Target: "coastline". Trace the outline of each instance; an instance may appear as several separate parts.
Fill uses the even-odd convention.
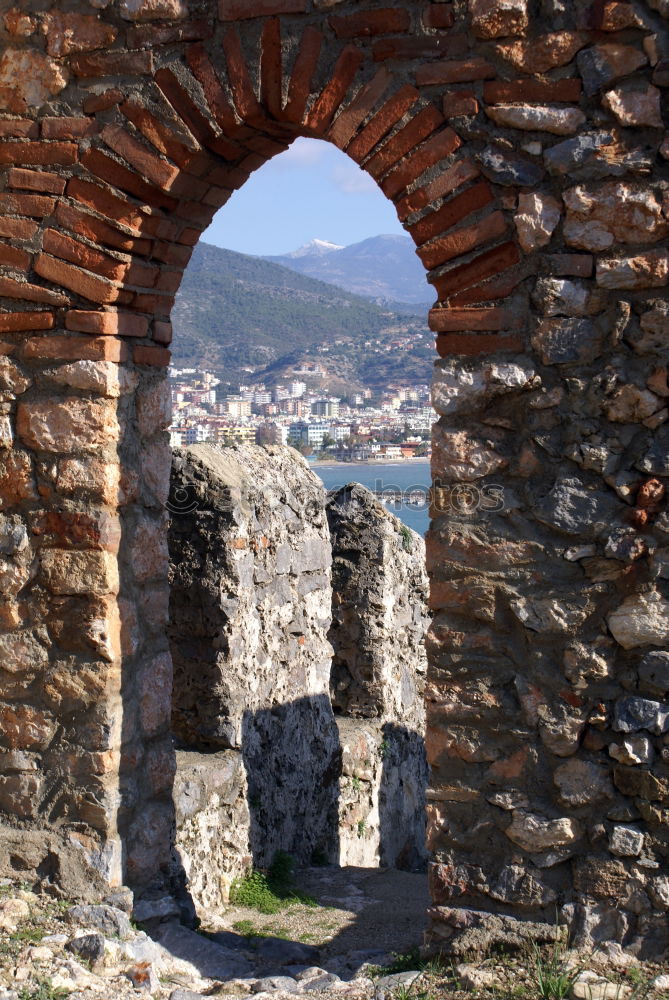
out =
[[[369,468],[385,466],[409,466],[422,463],[430,464],[430,458],[426,456],[412,458],[388,460],[381,459],[377,460],[353,461],[349,462],[334,460],[324,460],[309,462],[309,468],[338,468],[343,467],[352,468]]]

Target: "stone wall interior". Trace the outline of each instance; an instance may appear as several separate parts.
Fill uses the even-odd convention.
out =
[[[614,939],[643,956],[666,948],[669,898],[669,616],[667,480],[669,473],[667,130],[668,41],[666,0],[453,0],[70,0],[20,0],[0,11],[0,740],[1,871],[37,871],[43,880],[130,883],[139,891],[164,876],[174,818],[167,532],[170,308],[193,247],[215,213],[258,167],[300,135],[333,141],[376,180],[414,240],[437,301],[429,316],[436,338],[433,522],[426,542],[433,611],[426,684],[433,947],[451,950],[554,934],[555,910],[578,944]]]

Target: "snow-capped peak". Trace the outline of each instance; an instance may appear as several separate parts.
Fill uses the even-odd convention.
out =
[[[345,247],[326,241],[315,238],[298,249],[284,256],[292,258],[297,258],[309,255],[320,254],[326,254],[343,249]]]

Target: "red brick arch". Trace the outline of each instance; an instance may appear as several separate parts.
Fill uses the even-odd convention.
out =
[[[645,759],[630,764],[614,743],[631,716],[627,697],[666,698],[646,660],[669,613],[662,504],[666,477],[666,291],[669,275],[659,181],[668,181],[661,92],[669,80],[667,29],[659,0],[566,5],[547,1],[532,21],[525,0],[449,2],[318,0],[78,0],[37,10],[20,0],[0,17],[0,578],[0,810],[0,869],[47,870],[64,879],[83,862],[113,885],[124,878],[140,888],[159,875],[169,856],[172,818],[166,524],[170,455],[165,432],[170,417],[164,370],[169,361],[170,310],[193,248],[215,213],[250,174],[300,135],[332,141],[366,170],[396,207],[437,294],[429,322],[437,335],[435,476],[446,483],[503,483],[505,510],[470,521],[437,507],[427,546],[435,621],[429,640],[428,743],[432,773],[429,813],[433,931],[444,946],[497,910],[506,917],[493,931],[513,942],[517,917],[552,922],[556,904],[579,934],[651,941],[661,931],[663,891],[651,881],[668,866],[666,750],[659,729]],[[630,822],[642,826],[646,868],[618,850]],[[620,904],[611,888],[628,880],[645,888]],[[644,227],[634,222],[634,197],[643,200]],[[567,135],[583,147],[555,150]]]

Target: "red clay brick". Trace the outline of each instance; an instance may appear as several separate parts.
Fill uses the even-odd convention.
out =
[[[24,312],[18,312],[0,313],[0,332],[2,333],[52,329],[55,324],[55,318],[52,312],[45,311],[28,311]]]
[[[72,336],[46,336],[32,338],[23,345],[22,352],[23,358],[27,360],[90,360],[94,361],[103,360],[117,362],[125,361],[128,356],[127,345],[122,341],[108,337]]]
[[[169,69],[163,68],[156,72],[154,79],[168,101],[196,139],[208,148],[217,153],[227,160],[233,161],[239,158],[240,150],[236,144],[227,139],[217,136],[210,123],[180,84],[177,78]]]
[[[551,274],[558,276],[570,276],[589,277],[593,274],[594,260],[592,256],[588,254],[575,254],[563,253],[561,254],[547,255],[546,259]]]
[[[444,94],[442,104],[444,115],[449,118],[472,115],[478,114],[479,109],[479,105],[473,91],[451,91]]]
[[[489,184],[485,181],[481,181],[452,198],[436,211],[431,213],[410,226],[409,230],[416,243],[420,245],[444,233],[472,213],[484,207],[492,201],[494,197]]]
[[[148,75],[153,74],[153,57],[151,51],[135,51],[112,50],[92,52],[77,55],[70,58],[70,65],[75,76],[79,78],[88,78]]]
[[[131,135],[122,126],[109,124],[103,128],[101,136],[106,145],[124,159],[152,184],[163,190],[169,191],[173,187],[175,179],[179,176],[179,168],[152,153],[138,140]]]
[[[340,148],[344,149],[351,140],[361,123],[371,112],[386,90],[392,78],[392,74],[385,66],[378,70],[373,78],[361,88],[355,98],[337,118],[328,132],[328,138]]]
[[[395,197],[426,170],[444,158],[450,155],[461,145],[461,141],[455,132],[448,128],[431,137],[403,160],[401,164],[390,172],[381,184],[381,189],[390,199]]]
[[[276,16],[268,19],[263,26],[261,42],[260,65],[260,76],[261,102],[273,118],[280,118],[282,110],[282,62],[280,21]]]
[[[0,164],[41,165],[71,165],[77,162],[78,148],[76,144],[67,142],[24,142],[11,140],[0,143]]]
[[[433,269],[461,255],[469,252],[485,242],[502,236],[506,231],[506,221],[502,212],[496,211],[473,225],[459,229],[431,243],[426,244],[416,252],[427,269]]]
[[[319,135],[323,134],[331,123],[335,113],[341,104],[363,60],[363,52],[354,45],[349,45],[342,50],[332,71],[331,77],[312,107],[306,119],[307,126]]]
[[[480,172],[476,164],[469,160],[459,160],[446,170],[440,173],[436,179],[424,187],[418,189],[397,202],[396,207],[399,218],[403,221],[412,213],[422,210],[434,201],[451,193],[459,187],[478,176]]]
[[[523,317],[513,310],[501,307],[461,309],[452,309],[437,307],[430,310],[429,317],[429,327],[433,332],[444,333],[474,331],[493,331],[517,329],[521,328],[523,324]]]
[[[307,8],[307,0],[251,0],[219,0],[219,19],[223,21],[233,21],[270,15],[277,15],[293,13],[304,13]]]
[[[154,284],[156,289],[160,291],[175,292],[179,289],[183,276],[183,271],[179,270],[168,271],[167,269],[160,271]]]
[[[223,49],[226,60],[228,81],[229,81],[235,106],[241,119],[246,122],[260,121],[265,117],[256,97],[244,54],[242,48],[240,36],[236,27],[230,27],[226,32],[223,39]]]
[[[231,105],[204,47],[199,44],[189,45],[186,51],[187,61],[192,72],[202,87],[208,104],[217,122],[225,134],[232,134],[240,128],[232,105]]]
[[[0,297],[17,299],[41,303],[54,306],[63,306],[69,303],[69,297],[37,285],[26,282],[21,282],[3,275],[0,279]]]
[[[82,110],[87,114],[94,114],[98,112],[104,111],[122,102],[124,98],[123,92],[117,88],[111,88],[99,94],[93,94],[83,100]]]
[[[430,136],[444,123],[444,119],[440,112],[433,106],[428,106],[423,109],[385,143],[379,152],[374,155],[365,165],[364,169],[370,173],[373,177],[378,178],[382,176],[417,145]]]
[[[416,70],[415,78],[418,86],[427,86],[458,83],[490,79],[496,76],[495,67],[482,58],[473,58],[465,60],[448,60],[425,64]]]
[[[269,158],[288,149],[288,142],[278,142],[262,134],[258,134],[244,142],[245,148],[259,154],[265,158]]]
[[[429,28],[440,29],[450,28],[454,22],[454,15],[452,5],[447,3],[433,3],[424,11],[423,20],[425,26]]]
[[[51,215],[57,202],[54,198],[41,195],[29,194],[3,193],[0,197],[0,214],[22,215],[39,218]]]
[[[8,244],[0,243],[0,266],[8,266],[27,273],[30,268],[31,262],[31,255],[23,250],[14,247]]]
[[[94,135],[97,131],[96,121],[89,118],[73,117],[48,117],[41,120],[41,134],[44,139],[76,139]]]
[[[161,295],[157,293],[147,293],[141,292],[133,295],[130,307],[140,312],[152,314],[157,318],[163,318],[168,319],[174,303],[174,295]]]
[[[0,138],[17,138],[34,139],[38,137],[39,133],[39,128],[38,123],[28,119],[0,119]]]
[[[458,267],[435,279],[433,283],[437,290],[440,300],[445,299],[455,291],[464,289],[470,286],[509,268],[520,262],[520,255],[518,249],[514,243],[508,242],[482,254],[471,261]]]
[[[11,168],[8,175],[8,187],[19,188],[44,193],[62,194],[65,190],[66,180],[57,174],[41,171],[37,171],[20,168]]]
[[[137,345],[133,349],[133,360],[136,364],[153,366],[154,367],[165,367],[169,366],[171,359],[171,353],[167,348],[151,346]]]
[[[460,34],[450,34],[446,36],[402,37],[378,40],[372,45],[373,59],[377,62],[381,62],[391,59],[405,60],[424,59],[433,59],[439,56],[444,57],[454,57],[465,55],[469,50],[469,43],[466,35]]]
[[[489,104],[517,102],[525,103],[540,102],[578,102],[581,96],[582,86],[581,79],[571,78],[554,81],[550,81],[530,79],[524,79],[513,81],[495,81],[484,84],[483,93],[484,101]]]
[[[59,225],[91,240],[101,242],[120,250],[134,250],[137,254],[143,251],[137,248],[143,244],[137,238],[147,217],[134,206],[129,204],[95,184],[81,180],[77,177],[70,181],[67,187],[67,194],[83,205],[130,229],[135,235],[131,236],[114,228],[107,223],[73,206],[59,202],[56,215]]]
[[[499,300],[507,297],[527,275],[527,271],[516,268],[512,271],[508,271],[491,279],[475,285],[468,289],[449,297],[449,303],[452,307]]]
[[[66,329],[73,331],[110,336],[119,336],[142,337],[147,336],[149,323],[146,318],[123,312],[113,311],[104,312],[96,311],[71,310],[66,313],[65,322]]]
[[[98,149],[90,149],[82,158],[82,165],[92,174],[98,177],[105,182],[133,195],[141,201],[149,205],[171,211],[177,208],[178,200],[174,198],[147,182],[134,171],[124,166]]]
[[[323,41],[323,35],[316,29],[311,26],[307,26],[303,33],[293,67],[289,85],[286,105],[284,111],[284,117],[287,121],[295,123],[302,122],[308,98],[311,92],[312,80],[317,67]]]
[[[150,24],[133,26],[128,29],[126,35],[126,45],[131,49],[151,48],[162,45],[197,41],[211,37],[213,33],[213,25],[206,20],[200,19],[181,23],[160,25]]]
[[[152,256],[155,259],[166,264],[178,266],[182,268],[186,267],[192,255],[192,248],[187,246],[181,246],[170,243],[161,243],[154,244]]]
[[[384,103],[367,124],[350,143],[346,149],[347,153],[357,162],[361,162],[377,144],[402,118],[411,107],[420,99],[420,95],[416,89],[410,85],[404,85]]]
[[[171,343],[173,334],[172,324],[168,322],[156,321],[153,324],[153,329],[152,336],[154,341],[159,344],[167,346]]]
[[[181,168],[185,170],[193,171],[197,174],[206,172],[211,163],[211,159],[207,154],[203,154],[201,149],[193,139],[193,144],[190,148],[176,138],[173,129],[168,125],[158,119],[144,107],[131,101],[127,101],[121,105],[120,110],[156,149],[171,159]]]
[[[114,281],[119,281],[123,278],[128,266],[125,262],[117,260],[91,247],[53,229],[48,229],[44,232],[43,241],[43,250],[48,253],[92,271],[99,275]]]
[[[500,351],[522,352],[524,346],[522,338],[515,336],[482,335],[450,334],[436,337],[436,348],[440,357],[447,357],[451,355],[460,355],[473,356],[485,354],[490,354]]]
[[[375,10],[359,11],[351,14],[338,16],[334,15],[329,18],[329,24],[338,38],[345,39],[406,32],[410,26],[410,15],[408,10],[393,8],[384,8]]]
[[[76,294],[95,302],[104,303],[111,303],[119,300],[119,289],[105,279],[83,270],[78,267],[42,253],[36,259],[34,267],[36,273],[48,280],[67,288]]]
[[[11,239],[31,240],[38,230],[38,224],[30,220],[21,218],[21,219],[0,216],[0,237]]]

